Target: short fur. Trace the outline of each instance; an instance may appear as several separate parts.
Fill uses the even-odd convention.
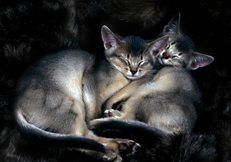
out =
[[[196,122],[198,116],[197,112],[203,105],[199,87],[196,82],[188,70],[194,70],[200,67],[203,67],[210,64],[214,60],[213,57],[195,52],[192,48],[193,43],[186,37],[180,33],[179,28],[178,21],[173,17],[163,30],[164,34],[169,36],[169,44],[162,50],[157,50],[159,63],[165,66],[153,77],[152,76],[143,78],[139,80],[131,82],[131,83],[119,91],[108,100],[105,105],[106,109],[105,116],[109,117],[113,116],[119,119],[123,119],[138,120],[147,123],[147,124],[164,131],[167,134],[190,133]],[[97,127],[97,123],[111,119],[98,119],[90,123],[94,126],[92,127]],[[122,102],[120,106],[121,111],[111,109],[115,103],[119,103]],[[182,40],[187,39],[188,40],[187,44],[182,44]],[[177,20],[181,19],[179,14],[179,16]],[[178,48],[183,46],[185,48]]]
[[[194,44],[191,38],[181,32],[180,25],[180,20],[181,16],[180,13],[179,13],[172,17],[172,18],[164,28],[160,35],[160,36],[167,35],[169,36],[169,42],[165,49],[160,53],[159,58],[159,63],[165,66],[166,65],[170,65],[183,67],[190,70],[196,70],[197,68],[206,66],[211,63],[214,59],[212,56],[207,55],[200,53],[196,51],[195,50]]]
[[[101,107],[104,102],[115,93],[129,83],[129,79],[137,79],[146,75],[146,73],[153,72],[155,55],[151,51],[156,48],[163,49],[169,37],[164,37],[149,43],[138,37],[131,36],[123,38],[119,38],[107,27],[103,26],[101,31],[102,37],[104,43],[106,60],[97,60],[95,55],[79,50],[66,50],[45,56],[28,69],[21,78],[18,84],[14,106],[14,114],[18,127],[22,132],[34,137],[39,137],[59,143],[63,141],[65,146],[80,149],[88,154],[104,160],[110,160],[121,161],[121,157],[116,154],[124,152],[124,149],[120,150],[121,145],[125,145],[133,149],[126,154],[132,155],[136,152],[139,145],[132,141],[124,139],[109,139],[98,137],[91,132],[88,128],[87,123],[101,115]]]
[[[197,115],[196,108],[201,107],[201,98],[200,91],[193,77],[189,73],[188,71],[180,67],[176,67],[166,66],[161,69],[153,78],[151,81],[138,84],[134,81],[114,95],[108,102],[115,101],[115,99],[119,99],[118,101],[123,101],[120,111],[112,109],[107,109],[110,111],[105,111],[106,116],[113,116],[119,119],[123,119],[138,120],[146,123],[154,127],[163,130],[166,134],[179,133],[186,133],[191,131],[197,119]],[[96,119],[98,120],[92,121],[92,123],[96,123],[102,119]],[[111,103],[107,104],[105,106],[111,105]],[[102,120],[111,120],[106,118]]]
[[[212,162],[219,161],[227,162],[231,159],[230,124],[231,105],[230,82],[230,60],[228,56],[230,52],[230,24],[231,14],[229,13],[231,1],[172,1],[170,7],[167,11],[162,8],[158,8],[156,1],[131,1],[126,0],[120,1],[116,0],[112,0],[97,1],[93,7],[89,1],[75,1],[76,3],[84,3],[87,5],[65,5],[60,10],[56,4],[62,5],[65,1],[52,1],[54,5],[40,4],[42,1],[21,0],[17,1],[9,0],[1,0],[0,4],[1,12],[1,29],[0,84],[0,127],[1,131],[0,152],[0,157],[1,161],[31,161],[35,162],[68,161],[81,161],[75,151],[72,155],[73,160],[65,148],[60,148],[56,145],[56,151],[49,142],[45,143],[38,139],[36,144],[31,142],[30,138],[22,138],[18,131],[14,131],[15,126],[12,122],[11,107],[13,99],[15,84],[22,68],[26,66],[25,62],[28,55],[33,56],[41,56],[45,52],[60,49],[69,45],[75,44],[76,38],[72,39],[75,35],[68,31],[76,31],[76,26],[71,26],[71,22],[83,22],[78,25],[80,35],[85,41],[84,43],[80,41],[81,45],[87,46],[89,50],[95,51],[96,47],[103,50],[100,39],[99,31],[102,24],[106,24],[114,31],[123,35],[127,35],[134,34],[149,39],[157,35],[163,26],[168,20],[172,14],[169,14],[170,9],[174,12],[181,11],[183,20],[182,23],[185,33],[189,34],[193,39],[198,50],[212,54],[216,60],[212,65],[192,72],[202,89],[205,106],[202,118],[198,123],[199,129],[199,136],[203,136],[207,139],[209,138],[203,134],[211,134],[215,136],[217,152],[214,154],[210,151],[215,148],[210,146],[207,140],[203,141],[203,145],[208,149],[197,148],[195,154],[192,154],[195,145],[189,140],[187,145],[183,142],[172,142],[172,148],[161,147],[155,150],[149,151],[140,158],[133,159],[132,162],[169,161],[183,162],[187,161],[206,162],[214,156],[220,157]],[[154,14],[149,17],[152,21],[155,16],[164,11],[169,15],[161,18],[161,23],[152,27],[156,30],[148,28],[144,29],[139,25],[145,21],[143,11],[149,11],[145,8],[151,8]],[[76,16],[73,21],[73,16],[64,11],[72,12],[74,10],[78,14],[84,13],[83,16]],[[106,3],[104,10],[106,11],[101,14],[97,14],[101,5]],[[15,56],[18,64],[8,62],[10,56]],[[150,137],[149,146],[155,147],[156,145]],[[93,13],[84,20],[86,21],[81,21],[86,13]],[[203,153],[205,160],[196,160]],[[165,7],[170,1],[160,1]],[[126,16],[126,21],[120,21],[117,19],[124,19]],[[25,5],[26,2],[31,2],[31,5]],[[143,134],[143,139],[147,140],[145,134]],[[189,159],[183,160],[186,155]],[[86,159],[82,161],[94,161]],[[12,41],[7,41],[8,37]],[[135,12],[136,18],[133,17]],[[132,24],[127,21],[134,22]],[[15,4],[6,5],[10,3]],[[62,40],[69,40],[68,42]]]

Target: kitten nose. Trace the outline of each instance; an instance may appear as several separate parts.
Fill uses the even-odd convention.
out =
[[[169,56],[165,51],[162,55],[162,56],[164,59],[168,59],[169,57]]]
[[[133,75],[138,71],[136,70],[130,69],[132,70],[130,70]]]

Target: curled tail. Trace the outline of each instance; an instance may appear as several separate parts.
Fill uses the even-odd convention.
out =
[[[128,138],[133,140],[141,144],[142,147],[149,147],[150,145],[150,139],[152,143],[162,142],[169,139],[171,137],[168,135],[163,131],[157,128],[150,127],[150,126],[144,123],[138,121],[130,120],[121,120],[111,119],[109,120],[103,120],[99,122],[92,122],[95,124],[90,124],[90,128],[95,134],[99,136],[103,136],[113,138]]]
[[[56,145],[59,145],[64,146],[70,148],[88,149],[103,152],[105,152],[105,147],[101,144],[92,139],[76,135],[72,134],[62,134],[49,132],[39,128],[32,124],[28,123],[24,116],[22,111],[19,109],[18,108],[15,112],[15,116],[16,122],[21,133],[28,138],[35,140],[40,140],[44,141],[48,143],[52,143]]]

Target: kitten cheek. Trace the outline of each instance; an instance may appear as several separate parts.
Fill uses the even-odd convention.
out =
[[[146,64],[142,64],[139,69],[139,71],[148,70],[154,69],[152,68],[155,66],[149,63],[144,63]]]
[[[161,65],[165,65],[164,59],[163,61],[161,58],[158,58],[158,61]]]

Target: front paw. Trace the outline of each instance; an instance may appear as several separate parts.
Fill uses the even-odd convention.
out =
[[[129,157],[140,156],[141,152],[141,146],[137,143],[132,140],[122,139],[116,139],[119,140],[115,143],[117,143],[117,154],[118,152],[117,156],[112,155],[107,153],[103,158],[103,161],[110,162],[118,162],[122,161],[122,157]]]
[[[109,110],[105,110],[104,113],[104,117],[116,117],[117,118],[122,116],[122,112],[117,110],[111,109],[107,109]]]
[[[118,147],[119,153],[122,157],[124,156],[128,157],[132,156],[136,156],[140,154],[141,150],[141,146],[137,143],[131,140],[127,140],[129,141],[120,141]]]
[[[103,156],[102,160],[105,162],[121,162],[122,160],[121,156],[117,155],[115,157],[115,154],[110,155],[112,154],[107,154]]]

